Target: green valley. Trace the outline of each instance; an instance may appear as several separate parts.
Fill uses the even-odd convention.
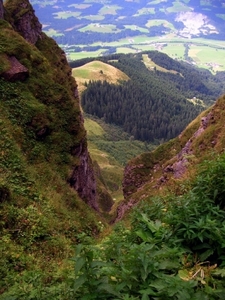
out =
[[[146,51],[135,54],[113,54],[105,57],[95,58],[89,58],[75,61],[70,63],[73,68],[73,72],[79,82],[85,76],[85,83],[79,87],[82,88],[81,101],[84,112],[102,119],[107,123],[119,126],[126,132],[137,140],[159,144],[178,135],[187,125],[192,120],[203,110],[214,102],[214,99],[220,96],[224,91],[223,72],[218,72],[217,75],[212,75],[209,71],[191,66],[190,64],[180,62],[172,59],[168,56],[158,51]],[[112,75],[115,79],[114,83],[107,73],[97,66],[95,69],[95,76],[91,77],[89,73],[90,65],[99,65],[99,61],[109,68]],[[113,84],[118,81],[121,84]],[[79,72],[83,73],[81,76]]]
[[[225,9],[222,2],[193,0],[181,1],[166,0],[162,1],[139,1],[111,0],[98,2],[94,1],[79,0],[75,5],[68,0],[63,2],[48,1],[47,2],[32,0],[34,6],[37,14],[44,25],[44,31],[58,42],[65,51],[69,60],[74,60],[89,57],[103,56],[114,53],[136,53],[140,51],[159,50],[177,59],[190,62],[206,69],[208,69],[214,73],[224,70],[224,53],[225,49],[224,36],[224,23]],[[206,55],[209,60],[204,60]]]
[[[209,70],[196,68],[192,63],[178,61],[159,51],[148,51],[125,54],[114,53],[103,57],[86,58],[68,63],[66,55],[53,39],[46,36],[29,0],[0,0],[0,218],[0,300],[169,300],[223,300],[225,292],[225,134],[224,120],[225,116],[224,73],[218,71],[213,75]],[[86,25],[87,9],[89,17],[120,18],[126,6],[131,18],[154,13],[162,20],[162,13],[189,12],[188,5],[194,4],[192,0],[172,1],[149,1],[147,12],[142,5],[142,1],[110,1],[84,0],[69,4],[70,22],[74,19],[73,8],[80,12],[76,16]],[[54,7],[56,20],[64,20],[68,14],[63,2],[55,0],[42,1],[42,6],[48,9]],[[213,1],[198,1],[200,12],[213,10]],[[198,58],[198,49],[186,44],[185,48]],[[160,23],[154,30],[170,28],[168,23]],[[132,31],[145,27],[141,25],[136,28],[128,27]],[[217,17],[223,20],[222,11]],[[40,1],[34,0],[34,4],[39,5]],[[205,58],[208,53],[202,48]],[[198,15],[198,23],[203,19]],[[68,26],[77,26],[71,22]]]

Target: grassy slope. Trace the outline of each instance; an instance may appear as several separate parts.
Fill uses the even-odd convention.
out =
[[[105,124],[102,120],[95,119],[85,115],[85,129],[87,130],[88,142],[88,146],[92,159],[97,162],[101,170],[101,178],[107,191],[109,192],[113,199],[117,202],[123,200],[122,187],[123,169],[128,160],[132,158],[146,150],[148,146],[141,142],[132,140],[130,136],[117,127]],[[104,80],[117,85],[119,81],[130,80],[127,75],[116,68],[100,61],[94,61],[73,69],[73,75],[76,79],[80,93],[85,89],[84,83],[90,80]],[[100,186],[103,183],[99,182]]]
[[[150,150],[153,146],[132,139],[129,135],[125,133],[118,127],[106,124],[102,120],[96,119],[90,116],[88,118],[86,115],[84,124],[87,131],[88,141],[88,148],[90,152],[92,160],[96,161],[101,170],[100,171],[101,175],[100,179],[104,182],[106,190],[109,192],[115,202],[117,203],[123,200],[122,183],[123,173],[125,164],[132,158],[142,153],[147,150]]]
[[[30,77],[24,82],[10,83],[0,79],[0,112],[1,116],[0,125],[1,138],[0,145],[0,229],[1,236],[0,247],[0,294],[10,291],[21,294],[21,298],[26,299],[25,290],[31,290],[33,286],[26,283],[26,278],[34,282],[38,278],[40,287],[43,282],[51,283],[63,278],[64,274],[71,264],[67,259],[74,254],[74,246],[79,240],[80,234],[96,235],[100,229],[98,221],[100,218],[79,198],[77,194],[66,182],[72,167],[77,164],[76,157],[71,156],[69,147],[79,144],[85,137],[85,131],[80,120],[80,111],[78,99],[74,99],[74,90],[76,86],[74,79],[69,76],[70,69],[55,42],[44,35],[36,47],[26,42],[7,22],[0,20],[0,59],[1,63],[0,74],[9,68],[7,61],[7,55],[13,55],[29,69]],[[39,139],[36,134],[43,128],[48,128],[50,134]]]
[[[100,61],[93,61],[91,62],[86,64],[80,67],[76,68],[74,68],[72,72],[74,77],[75,77],[78,84],[79,91],[82,92],[85,88],[84,83],[87,82],[87,83],[91,80],[99,80],[103,81],[105,80],[111,83],[116,84],[117,84],[119,80],[129,80],[129,78],[127,75],[116,68]]]
[[[130,180],[130,184],[126,186],[125,191],[129,193],[131,191],[131,195],[127,197],[126,202],[132,201],[133,204],[142,200],[151,202],[151,197],[158,195],[167,195],[170,193],[177,195],[182,194],[182,182],[190,181],[195,177],[199,167],[202,162],[207,159],[213,160],[215,155],[216,154],[224,153],[225,143],[224,123],[223,125],[225,106],[225,96],[222,96],[217,100],[216,104],[201,114],[194,120],[187,127],[178,137],[166,143],[161,145],[151,152],[144,153],[128,162],[127,168],[132,170],[129,176]],[[191,152],[183,155],[183,159],[187,160],[185,164],[186,169],[182,176],[177,177],[171,172],[165,172],[166,166],[171,166],[178,161],[179,154],[189,140],[191,141]],[[200,127],[202,118],[207,116],[211,111],[208,124],[205,130],[200,135],[196,136],[194,134]],[[135,185],[137,179],[141,184],[138,189]]]

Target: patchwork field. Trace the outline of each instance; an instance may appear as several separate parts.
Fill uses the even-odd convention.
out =
[[[113,0],[77,0],[75,4],[68,0],[63,1],[55,0],[31,0],[37,14],[47,34],[55,39],[65,51],[69,60],[74,60],[86,57],[100,56],[118,52],[130,53],[153,49],[167,53],[174,58],[191,61],[201,67],[207,68],[213,72],[220,70],[224,70],[225,40],[224,31],[225,33],[225,6],[222,1],[204,0],[197,1],[193,0],[161,0],[149,1],[144,4],[140,1],[132,0],[127,1]]]

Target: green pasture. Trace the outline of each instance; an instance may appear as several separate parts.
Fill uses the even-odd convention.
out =
[[[85,123],[84,121],[85,128],[87,132],[89,138],[93,137],[94,136],[103,137],[106,133],[104,129],[95,121],[89,118],[85,118]]]
[[[143,8],[137,11],[137,13],[133,16],[138,16],[148,14],[154,14],[155,12],[155,8],[151,8],[153,7],[149,8]]]
[[[116,53],[125,53],[126,54],[130,53],[134,53],[137,51],[135,49],[127,47],[119,47],[116,49]]]
[[[90,46],[97,47],[95,46],[100,46],[105,47],[103,46],[108,47],[115,47],[119,46],[124,45],[124,42],[122,42],[119,40],[117,41],[115,41],[107,43],[100,42],[96,42],[90,45]]]
[[[147,44],[137,44],[133,45],[133,48],[137,49],[137,51],[145,51],[156,50],[154,46],[155,45]]]
[[[118,41],[113,42],[105,44],[105,46],[116,47],[126,47],[126,46],[130,47],[131,43],[133,47],[135,45],[140,45],[150,43],[156,41],[158,41],[158,36],[157,38],[153,37],[148,37],[145,35],[137,35],[139,36],[134,36],[130,38],[125,38]],[[92,44],[95,45],[97,44]]]
[[[93,61],[88,63],[81,67],[75,68],[73,70],[73,75],[78,79],[83,78],[81,79],[94,80],[101,80],[102,75],[108,75],[106,79],[111,83],[113,82],[114,83],[118,81],[116,80],[129,80],[128,76],[116,68],[100,61]],[[110,79],[110,75],[112,75],[112,80]],[[98,78],[97,73],[100,74]],[[94,76],[93,72],[96,73]]]
[[[187,11],[185,12],[189,11],[193,11],[191,10],[193,9],[187,6],[183,3],[182,3],[178,0],[174,2],[173,1],[173,6],[168,8],[167,9],[168,12],[171,13],[177,13]]]
[[[149,20],[146,25],[146,27],[158,26],[163,25],[166,27],[172,29],[170,30],[175,30],[174,25],[171,23],[165,20],[158,19],[156,20]]]
[[[168,55],[174,59],[176,58],[178,59],[182,59],[184,58],[184,54],[185,50],[184,45],[183,43],[170,43],[172,44],[167,44],[164,48],[163,46],[162,52],[166,53]]]
[[[225,41],[217,40],[209,40],[202,38],[196,38],[188,40],[184,38],[178,37],[174,34],[169,34],[159,37],[148,37],[145,35],[139,35],[131,38],[127,38],[112,42],[108,43],[103,43],[97,42],[90,45],[93,46],[97,46],[102,45],[106,47],[108,46],[111,47],[118,47],[123,46],[130,45],[132,40],[132,45],[138,46],[142,47],[142,44],[147,45],[145,44],[156,43],[166,43],[169,45],[166,47],[171,47],[171,52],[174,48],[175,52],[177,49],[177,44],[183,45],[185,43],[189,43],[189,44],[193,43],[198,44],[202,47],[202,46],[217,47],[224,47],[225,49]]]
[[[83,58],[92,57],[97,57],[102,56],[107,49],[101,49],[99,50],[90,52],[86,51],[78,52],[67,52],[67,54],[68,60],[72,61],[74,60],[78,60]]]
[[[106,14],[117,15],[117,11],[118,9],[122,9],[122,7],[115,5],[106,5],[99,10],[99,14],[106,15]]]
[[[106,43],[99,43],[101,42],[94,43],[89,46],[99,46],[104,47],[98,51],[90,52],[83,52],[75,53],[71,51],[67,53],[70,60],[74,60],[83,58],[88,57],[96,57],[104,55],[109,48],[107,47],[116,47],[116,53],[134,53],[138,51],[155,50],[161,51],[167,54],[171,57],[175,59],[184,59],[185,48],[184,44],[188,42],[189,46],[190,46],[189,55],[196,63],[199,67],[203,67],[215,72],[218,70],[225,70],[225,65],[224,61],[225,53],[225,41],[217,40],[209,40],[202,38],[196,38],[188,40],[184,38],[178,37],[174,34],[169,34],[164,36],[158,37],[148,37],[144,34],[129,38],[125,38],[114,42]],[[206,65],[209,61],[213,65]],[[164,20],[161,20],[161,24],[165,22]],[[157,20],[158,24],[160,24],[160,20]],[[55,34],[60,34],[55,32],[51,32]],[[166,45],[160,45],[160,43],[164,44]],[[168,26],[171,23],[167,23]],[[128,28],[134,28],[133,26]]]
[[[195,43],[201,43],[207,46],[218,47],[224,47],[225,49],[225,41],[223,40],[216,40],[210,39],[210,40],[202,38],[194,38],[190,40],[190,42]]]
[[[53,13],[54,18],[57,19],[67,19],[71,17],[75,17],[75,18],[80,16],[81,12],[67,11],[63,11],[59,12]]]
[[[84,68],[80,69],[77,68],[76,71],[75,78],[79,77],[80,78],[88,78],[89,76],[90,71],[87,69],[82,69]]]
[[[225,20],[225,14],[216,14],[216,16],[224,20]]]
[[[136,36],[131,38],[127,38],[119,41],[125,45],[128,44],[132,44],[145,43],[147,42],[149,38],[148,37],[144,35],[139,35],[141,36]]]
[[[93,32],[108,33],[119,32],[120,30],[119,31],[115,25],[106,24],[108,25],[102,25],[94,23],[91,23],[91,24],[80,29],[79,30],[80,32],[95,31]]]
[[[214,72],[219,71],[223,71],[225,68],[225,58],[224,60],[225,54],[225,49],[217,49],[205,46],[191,45],[189,52],[189,56],[195,61],[198,66],[210,69]]]
[[[92,5],[88,4],[70,4],[72,5],[68,5],[68,7],[73,7],[77,9],[81,9],[82,10],[90,7]]]
[[[57,37],[65,35],[64,34],[55,30],[55,29],[50,28],[47,30],[45,30],[45,32],[48,36],[53,37]]]
[[[86,16],[81,16],[77,19],[87,19],[91,21],[100,21],[104,19],[105,17],[102,15],[87,15],[89,16],[84,15]]]
[[[148,33],[148,29],[134,25],[125,25],[124,27],[127,29],[136,30],[140,31],[142,33]]]

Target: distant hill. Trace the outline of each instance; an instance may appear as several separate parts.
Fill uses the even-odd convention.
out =
[[[115,67],[127,75],[131,80],[120,82],[123,84],[115,85],[107,80],[104,81],[98,80],[99,74],[87,85],[87,89],[81,94],[82,106],[85,112],[103,119],[108,123],[115,124],[131,135],[136,139],[144,141],[161,142],[177,136],[187,125],[194,118],[207,106],[213,103],[215,99],[221,95],[225,89],[223,77],[214,76],[207,70],[195,68],[189,64],[182,63],[169,57],[165,54],[155,51],[148,51],[136,54],[116,54],[98,59]],[[71,66],[77,66],[84,65],[81,72],[85,72],[85,64],[91,60],[90,58],[71,63]]]
[[[105,1],[88,0],[90,1],[78,0],[75,4],[72,0],[60,1],[48,0],[50,1],[31,0],[42,23],[44,31],[58,42],[65,50],[70,60],[87,57],[95,57],[105,55],[112,53],[135,53],[139,51],[150,50],[159,50],[179,59],[184,60],[191,59],[193,63],[216,72],[225,69],[224,60],[223,60],[225,49],[224,35],[225,29],[224,21],[225,17],[225,8],[222,1],[216,1],[184,0],[176,1],[170,0],[158,1],[141,1],[109,0]]]
[[[120,81],[124,81],[129,80],[129,77],[124,73],[118,69],[112,66],[101,61],[99,61],[95,60],[95,61],[90,62],[83,65],[81,67],[73,68],[72,74],[76,79],[78,84],[78,88],[80,92],[81,92],[86,88],[85,83],[87,84],[90,80],[94,80],[95,81],[99,80],[102,81],[106,81],[113,84],[117,84]]]

